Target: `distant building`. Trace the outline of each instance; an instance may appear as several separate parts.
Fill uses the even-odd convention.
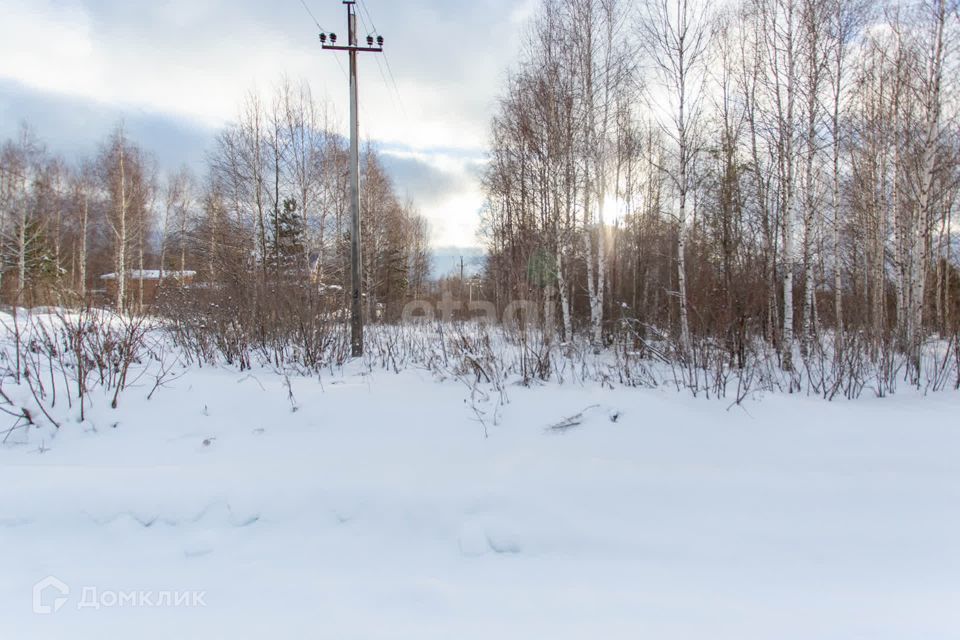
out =
[[[159,290],[165,286],[188,286],[192,284],[196,275],[196,271],[150,270],[127,270],[126,275],[126,288],[128,299],[138,300],[141,280],[143,284],[143,304],[150,305],[156,301]],[[117,297],[117,281],[118,277],[116,273],[107,273],[99,277],[104,284],[108,298],[112,300]]]

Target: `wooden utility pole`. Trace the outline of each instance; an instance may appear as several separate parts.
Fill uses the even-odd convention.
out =
[[[357,52],[382,52],[383,37],[378,35],[375,42],[373,36],[367,36],[367,47],[359,47],[357,41],[355,0],[343,0],[343,4],[347,6],[348,24],[348,46],[336,46],[337,37],[335,33],[328,34],[320,33],[320,39],[324,50],[345,51],[349,52],[350,114],[350,191],[351,213],[351,349],[353,357],[363,356],[363,325],[361,292],[362,284],[361,257],[361,224],[359,202],[359,136],[357,66]]]

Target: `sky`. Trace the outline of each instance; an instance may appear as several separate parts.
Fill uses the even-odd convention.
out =
[[[217,131],[234,117],[244,96],[252,90],[269,93],[282,77],[309,81],[316,96],[329,99],[340,131],[348,132],[347,54],[321,51],[317,27],[300,0],[14,0],[0,0],[0,138],[12,136],[22,120],[30,123],[52,151],[71,157],[91,153],[121,118],[137,141],[155,154],[162,170],[173,170],[185,163],[200,172]],[[361,136],[376,143],[402,195],[411,198],[430,222],[434,246],[476,246],[478,214],[483,199],[479,184],[490,117],[535,0],[363,0],[358,6],[360,38],[375,31],[385,37],[386,58],[369,53],[360,56]],[[325,31],[346,37],[346,9],[340,0],[303,0]]]

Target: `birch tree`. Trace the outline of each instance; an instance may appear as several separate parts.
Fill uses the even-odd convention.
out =
[[[111,239],[116,287],[115,307],[118,313],[124,313],[128,307],[128,277],[132,264],[137,264],[141,273],[141,282],[137,297],[142,306],[142,280],[144,243],[148,234],[148,211],[153,195],[152,175],[144,151],[128,140],[124,126],[121,122],[115,129],[101,149],[98,164],[100,187],[107,200],[105,222]]]
[[[696,0],[652,0],[641,28],[641,39],[659,81],[657,88],[669,95],[670,114],[658,113],[659,109],[653,108],[662,129],[673,145],[672,161],[662,169],[668,175],[676,196],[677,274],[680,326],[680,347],[685,354],[689,351],[691,342],[690,335],[687,286],[686,251],[689,200],[693,189],[693,166],[700,151],[700,129],[706,68],[705,57],[708,47],[710,28],[709,15],[705,6]],[[656,103],[658,95],[653,93],[648,99],[651,106]]]
[[[87,297],[87,290],[90,234],[91,226],[91,209],[96,198],[96,169],[90,161],[82,161],[79,167],[73,172],[71,181],[72,201],[76,223],[76,272],[75,285],[79,298],[85,301]]]
[[[919,384],[920,357],[924,333],[924,296],[929,257],[930,236],[937,196],[934,190],[938,165],[941,159],[944,64],[949,51],[945,33],[948,19],[952,19],[946,0],[928,0],[922,5],[921,36],[926,45],[922,54],[923,68],[918,69],[920,81],[915,89],[920,108],[922,130],[920,163],[914,185],[916,207],[910,251],[912,270],[909,287],[906,333]]]

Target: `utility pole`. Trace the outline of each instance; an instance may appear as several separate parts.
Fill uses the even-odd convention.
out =
[[[353,357],[363,356],[363,323],[361,294],[362,286],[361,245],[361,225],[359,199],[359,135],[357,65],[357,53],[362,52],[383,52],[383,36],[377,36],[375,47],[373,35],[367,35],[367,47],[358,46],[356,30],[356,0],[343,0],[343,4],[347,6],[348,26],[348,46],[336,46],[337,37],[335,33],[319,35],[324,50],[345,51],[349,52],[350,114],[350,180],[351,228],[351,349]]]

